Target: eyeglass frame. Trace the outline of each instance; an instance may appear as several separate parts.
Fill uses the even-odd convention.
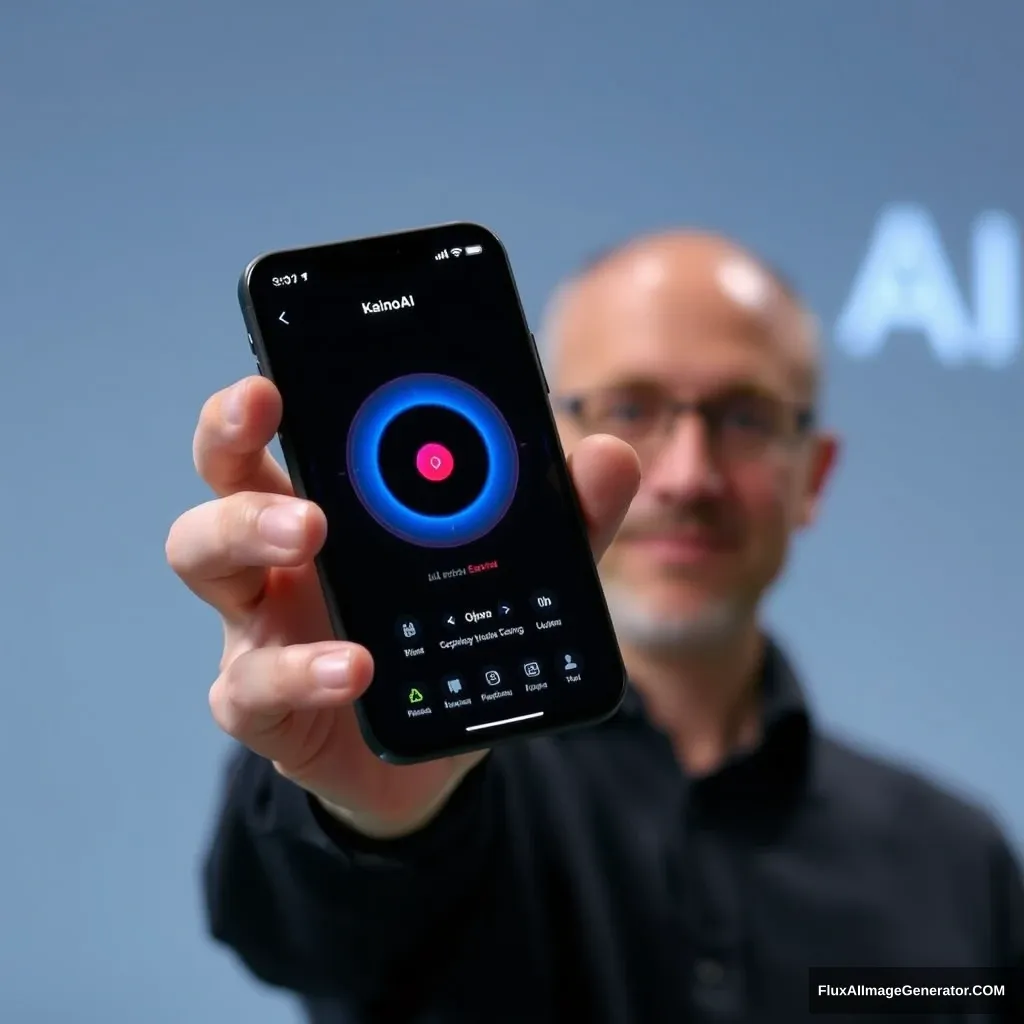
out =
[[[716,399],[684,400],[666,396],[649,435],[641,441],[631,442],[635,447],[653,443],[660,449],[671,438],[680,417],[695,411],[706,427],[709,423],[708,407],[715,404]],[[788,437],[767,439],[765,448],[773,448],[780,440],[786,444],[804,439],[814,431],[819,421],[815,405],[780,399],[773,396],[770,400],[794,413],[794,432]],[[583,404],[589,398],[605,395],[616,389],[613,385],[580,393],[552,396],[552,403],[555,409],[567,415],[586,430],[583,416]],[[617,436],[613,430],[607,430],[612,436]]]

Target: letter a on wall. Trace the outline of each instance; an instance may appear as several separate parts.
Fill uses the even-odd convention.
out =
[[[916,204],[895,204],[884,209],[875,226],[865,258],[835,328],[835,341],[847,354],[861,359],[877,355],[893,333],[916,333],[924,338],[939,363],[950,368],[975,360],[996,368],[1011,362],[1020,344],[1020,247],[1018,230],[1010,216],[997,212],[984,213],[974,224],[972,262],[976,319],[966,303],[934,219],[927,210]]]

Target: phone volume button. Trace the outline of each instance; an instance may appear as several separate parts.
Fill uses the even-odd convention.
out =
[[[251,352],[254,356],[256,353],[254,343],[252,338],[251,333],[247,333],[248,343]]]
[[[537,367],[544,385],[546,393],[550,394],[550,390],[542,362],[540,358],[534,334],[530,331],[530,338]]]

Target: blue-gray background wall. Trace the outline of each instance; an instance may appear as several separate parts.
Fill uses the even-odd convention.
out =
[[[819,527],[800,544],[790,576],[773,601],[772,618],[802,664],[822,718],[989,801],[1019,844],[1024,840],[1019,743],[1024,702],[1019,654],[1024,554],[1021,532],[1024,353],[1016,346],[1021,277],[1013,255],[1015,220],[1024,218],[1019,49],[1024,13],[1013,0],[635,2],[520,0],[342,3],[35,2],[0,12],[0,409],[6,463],[0,509],[2,705],[0,712],[0,1019],[14,1023],[293,1021],[291,1002],[258,989],[203,936],[196,871],[225,748],[206,711],[221,641],[216,620],[174,581],[162,558],[171,519],[207,496],[191,471],[190,437],[204,397],[252,369],[233,292],[241,266],[260,250],[465,217],[488,223],[507,241],[534,322],[550,287],[588,251],[640,230],[692,222],[737,234],[789,270],[817,308],[830,338],[828,416],[848,437],[845,458]],[[872,351],[864,327],[909,297],[927,312],[924,333],[897,332]],[[835,330],[888,209],[896,219],[882,234],[849,335]],[[975,222],[990,210],[1011,224],[997,239],[974,260]]]

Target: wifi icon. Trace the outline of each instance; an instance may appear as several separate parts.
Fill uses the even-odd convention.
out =
[[[461,255],[464,249],[458,247],[454,247],[450,249],[452,256],[457,257]]]

